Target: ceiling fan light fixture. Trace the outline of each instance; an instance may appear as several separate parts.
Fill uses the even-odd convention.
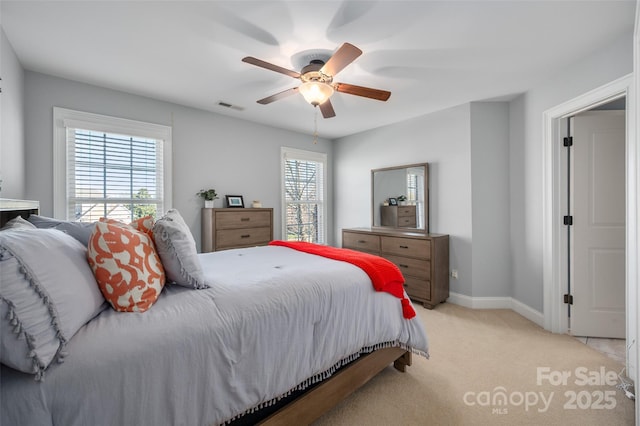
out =
[[[322,104],[330,98],[334,92],[334,88],[330,85],[322,82],[314,81],[305,82],[299,86],[299,91],[303,96],[307,102],[314,106],[317,106]]]
[[[293,58],[297,62],[304,58],[304,63],[309,62],[298,72],[249,56],[242,59],[243,62],[286,75],[302,82],[300,86],[291,88],[259,100],[256,102],[265,105],[297,93],[301,93],[307,102],[315,107],[320,106],[319,110],[324,118],[331,118],[336,116],[333,106],[329,98],[336,92],[382,101],[386,101],[392,93],[387,91],[338,82],[334,83],[334,76],[351,63],[363,53],[360,49],[349,43],[343,43],[335,52],[331,53],[314,52],[306,51],[302,55],[298,55]]]

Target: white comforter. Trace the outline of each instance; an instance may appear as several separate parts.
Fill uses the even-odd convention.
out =
[[[2,366],[0,389],[1,424],[78,425],[205,425],[223,423],[252,409],[267,405],[297,388],[303,388],[333,371],[342,364],[373,348],[392,344],[427,355],[427,340],[420,319],[403,319],[400,300],[389,294],[375,292],[366,273],[354,266],[282,247],[255,247],[199,255],[210,289],[194,290],[173,286],[167,287],[156,304],[144,314],[119,313],[108,308],[71,338],[65,363],[48,368],[43,383],[34,382],[33,377]]]

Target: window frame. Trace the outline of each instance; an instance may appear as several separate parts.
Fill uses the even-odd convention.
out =
[[[161,140],[163,147],[163,204],[165,212],[172,207],[172,128],[168,126],[98,114],[79,111],[57,107],[53,107],[53,144],[53,217],[65,220],[74,220],[68,217],[67,166],[67,128],[77,128],[108,133],[112,133]]]
[[[328,173],[328,157],[326,153],[304,150],[283,146],[281,149],[281,164],[280,168],[281,172],[281,222],[281,238],[286,241],[287,239],[287,233],[286,184],[285,186],[286,162],[287,159],[293,159],[297,160],[322,163],[322,177],[323,181],[322,190],[322,224],[321,241],[319,244],[327,245],[328,219],[327,215],[328,207],[328,183],[327,179]]]

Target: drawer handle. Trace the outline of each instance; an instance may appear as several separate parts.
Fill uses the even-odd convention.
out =
[[[361,244],[365,244],[367,242],[364,240],[358,240],[357,242]]]
[[[404,249],[408,249],[409,247],[404,245],[400,245],[399,248]]]
[[[250,221],[250,218],[241,218],[240,220],[244,222],[249,221]]]
[[[246,235],[241,235],[241,238],[249,238],[250,236],[250,234],[244,234]]]
[[[402,267],[403,268],[409,268],[409,266],[404,264],[399,264],[398,266]]]

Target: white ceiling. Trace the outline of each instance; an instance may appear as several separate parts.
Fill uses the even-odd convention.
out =
[[[298,85],[299,80],[241,62],[243,56],[252,56],[295,71],[291,56],[309,49],[334,50],[347,41],[363,49],[363,55],[337,75],[335,81],[392,91],[390,100],[382,102],[340,93],[331,98],[337,116],[327,120],[318,115],[318,134],[332,139],[472,101],[510,98],[531,88],[555,72],[633,30],[635,1],[536,0],[468,1],[155,1],[0,1],[0,23],[24,68],[309,134],[313,132],[314,110],[299,94],[265,105],[256,104],[256,100]],[[220,101],[239,106],[241,111],[218,106]]]

